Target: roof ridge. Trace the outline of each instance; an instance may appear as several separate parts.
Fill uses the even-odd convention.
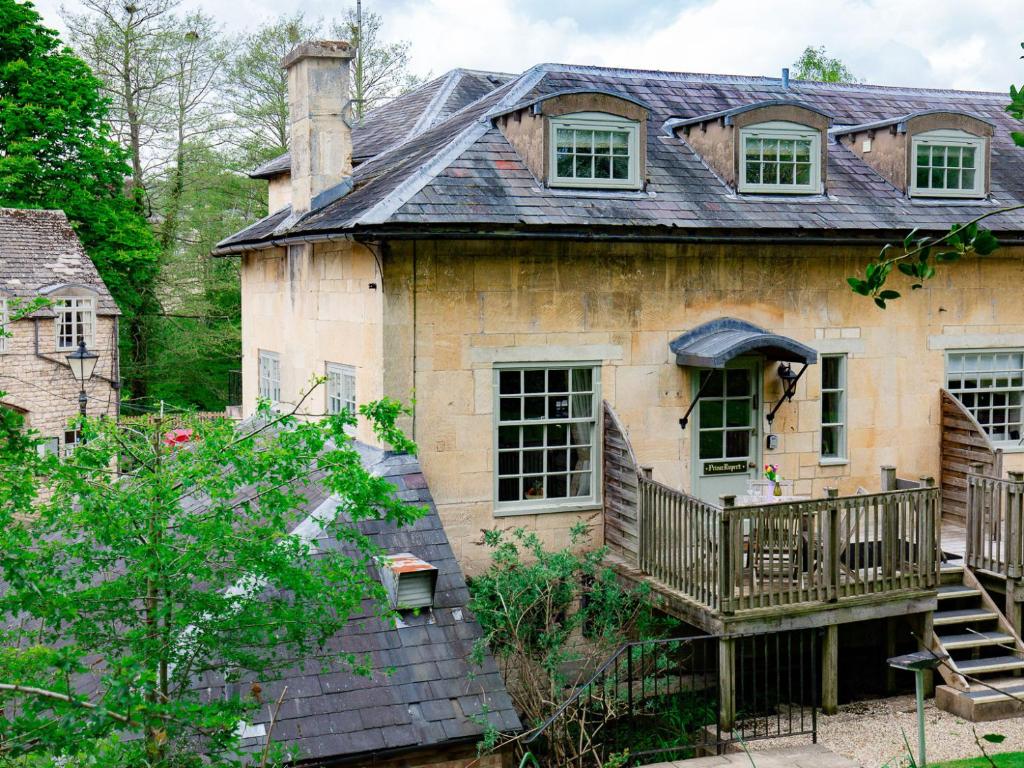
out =
[[[445,81],[430,100],[402,141],[397,144],[402,144],[432,127],[432,123],[442,107],[451,95],[465,73],[457,68],[447,72]]]
[[[745,75],[718,73],[707,73],[631,68],[623,68],[592,65],[566,64],[554,62],[549,62],[539,66],[547,67],[554,72],[600,72],[610,76],[659,75],[673,79],[692,82],[745,83],[778,84],[781,89],[782,78],[759,75]],[[827,90],[880,90],[896,93],[917,93],[926,92],[940,94],[967,94],[997,98],[1006,98],[1006,94],[1000,91],[966,90],[912,86],[898,86],[861,83],[830,83],[819,81],[796,79],[790,79],[790,90],[796,85]]]

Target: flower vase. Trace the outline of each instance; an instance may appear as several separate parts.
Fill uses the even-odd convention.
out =
[[[780,481],[773,481],[773,496],[778,497],[782,496],[782,489]]]

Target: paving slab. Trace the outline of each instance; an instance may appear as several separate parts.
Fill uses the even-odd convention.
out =
[[[757,768],[862,768],[859,764],[843,756],[835,754],[821,745],[803,745],[803,746],[769,750],[760,750],[753,753]],[[644,766],[644,768],[723,768],[727,766],[741,766],[751,768],[751,760],[744,752],[716,756],[666,762]]]

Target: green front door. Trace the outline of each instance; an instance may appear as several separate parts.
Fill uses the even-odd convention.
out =
[[[708,381],[707,387],[697,405],[692,437],[693,473],[693,486],[696,496],[717,505],[722,494],[742,495],[746,492],[749,479],[759,477],[760,461],[760,405],[759,401],[761,365],[759,360],[739,360],[720,370],[700,370],[694,378],[694,395]]]

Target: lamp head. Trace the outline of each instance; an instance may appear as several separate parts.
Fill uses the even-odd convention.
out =
[[[99,355],[86,349],[86,345],[84,340],[80,340],[76,349],[67,355],[68,364],[74,375],[84,389],[85,384],[93,375],[98,359]]]

